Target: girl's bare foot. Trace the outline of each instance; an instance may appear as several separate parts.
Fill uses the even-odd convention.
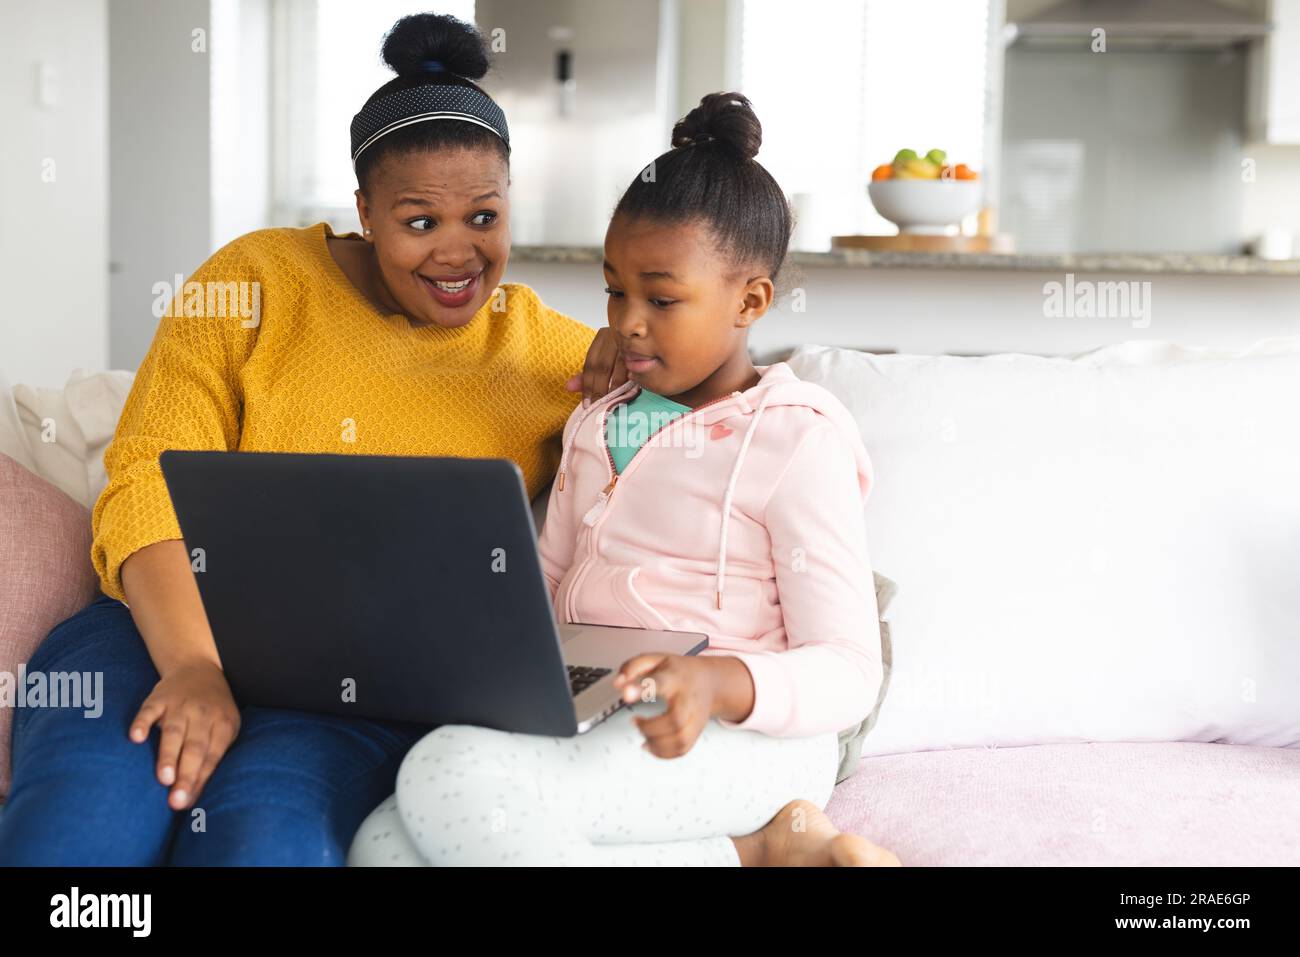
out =
[[[758,831],[734,840],[743,866],[785,866],[789,867],[848,866],[902,866],[894,854],[858,835],[839,831],[820,808],[809,801],[798,798],[781,809],[768,824]]]

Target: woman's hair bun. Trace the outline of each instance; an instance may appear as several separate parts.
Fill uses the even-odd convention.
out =
[[[447,71],[476,81],[487,73],[489,62],[484,38],[474,26],[448,15],[421,13],[400,18],[385,36],[382,47],[382,59],[401,77],[426,73],[424,61],[433,60],[441,62]]]
[[[716,143],[730,150],[742,160],[749,160],[758,154],[762,139],[761,125],[747,97],[737,92],[720,92],[706,95],[702,101],[673,127],[671,145],[675,148],[710,142]]]

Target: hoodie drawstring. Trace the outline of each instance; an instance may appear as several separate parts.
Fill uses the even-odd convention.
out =
[[[722,513],[719,550],[716,577],[716,606],[719,611],[722,607],[722,594],[725,587],[726,550],[730,512],[733,495],[746,453],[757,426],[775,390],[770,388],[764,391],[764,395],[751,418],[731,473],[722,505]]]

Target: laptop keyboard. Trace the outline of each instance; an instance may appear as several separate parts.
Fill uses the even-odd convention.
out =
[[[569,665],[567,667],[571,689],[571,694],[575,697],[587,688],[594,684],[605,676],[611,673],[612,669],[608,668],[597,668],[581,666]]]

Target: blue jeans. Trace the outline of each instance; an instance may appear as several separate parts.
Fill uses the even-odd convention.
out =
[[[405,754],[432,727],[256,707],[241,708],[241,730],[209,779],[194,808],[173,812],[155,772],[160,733],[156,724],[145,743],[130,742],[127,728],[160,678],[126,606],[104,596],[54,629],[27,665],[28,672],[103,672],[101,715],[87,718],[85,708],[22,707],[13,714],[12,789],[0,817],[0,865],[343,865],[352,838],[366,815],[394,791],[396,772]]]

